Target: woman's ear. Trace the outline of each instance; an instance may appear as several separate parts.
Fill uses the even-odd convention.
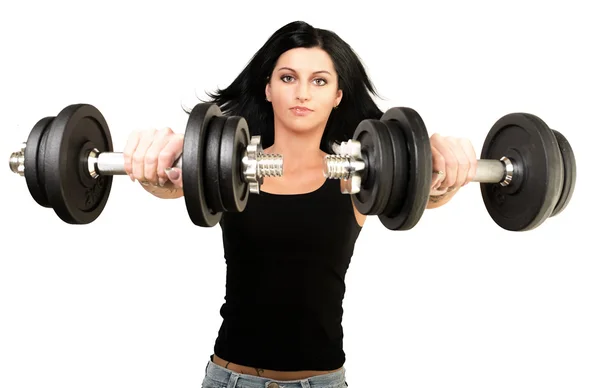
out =
[[[342,90],[340,88],[337,93],[335,107],[336,107],[340,104],[343,94]]]
[[[270,82],[267,82],[266,86],[265,87],[265,91],[266,99],[267,101],[271,101],[271,89]]]

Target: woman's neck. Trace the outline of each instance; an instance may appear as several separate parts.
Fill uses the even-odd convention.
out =
[[[275,131],[274,142],[272,146],[265,150],[265,152],[275,154],[282,154],[284,161],[284,168],[289,171],[293,171],[322,163],[324,155],[320,148],[322,134],[316,131],[312,131],[304,134],[295,133],[291,131],[287,130],[285,131]]]

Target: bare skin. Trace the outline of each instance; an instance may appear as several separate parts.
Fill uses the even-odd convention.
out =
[[[333,370],[318,370],[312,371],[308,370],[300,371],[278,371],[266,369],[252,367],[236,364],[225,360],[219,357],[215,354],[213,357],[213,362],[218,365],[236,372],[239,373],[263,377],[276,380],[286,381],[309,378],[310,377],[326,374],[341,370],[343,367]]]
[[[272,103],[274,115],[274,144],[263,151],[282,154],[284,158],[284,172],[282,177],[266,178],[260,190],[275,194],[293,194],[308,193],[316,190],[326,182],[323,173],[323,159],[326,155],[320,149],[320,143],[329,115],[343,100],[343,92],[338,88],[337,77],[332,60],[326,52],[317,48],[300,48],[289,50],[280,57],[265,88],[265,98]],[[125,169],[133,181],[139,181],[148,192],[157,197],[167,199],[183,197],[181,170],[168,168],[182,152],[183,135],[175,133],[169,128],[138,131],[130,135],[124,151]],[[468,141],[434,134],[431,138],[434,171],[444,171],[444,174],[433,174],[428,210],[446,204],[466,184],[473,178],[476,166],[475,152]],[[214,355],[213,363],[237,372],[279,380],[295,380],[328,373],[333,371],[276,371],[235,364]],[[354,207],[357,224],[363,226],[367,218]],[[309,108],[308,112],[303,113],[294,107]]]

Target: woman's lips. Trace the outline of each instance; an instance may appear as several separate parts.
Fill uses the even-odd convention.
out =
[[[291,110],[294,115],[301,116],[305,116],[311,113],[313,111],[310,109],[305,107],[299,106],[294,106],[296,107],[292,107]]]

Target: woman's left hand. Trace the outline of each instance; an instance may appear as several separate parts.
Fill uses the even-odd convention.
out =
[[[444,194],[460,188],[472,181],[475,176],[477,165],[477,158],[475,150],[472,144],[468,139],[452,137],[446,137],[435,133],[430,138],[432,157],[433,175],[430,195],[434,196]]]

